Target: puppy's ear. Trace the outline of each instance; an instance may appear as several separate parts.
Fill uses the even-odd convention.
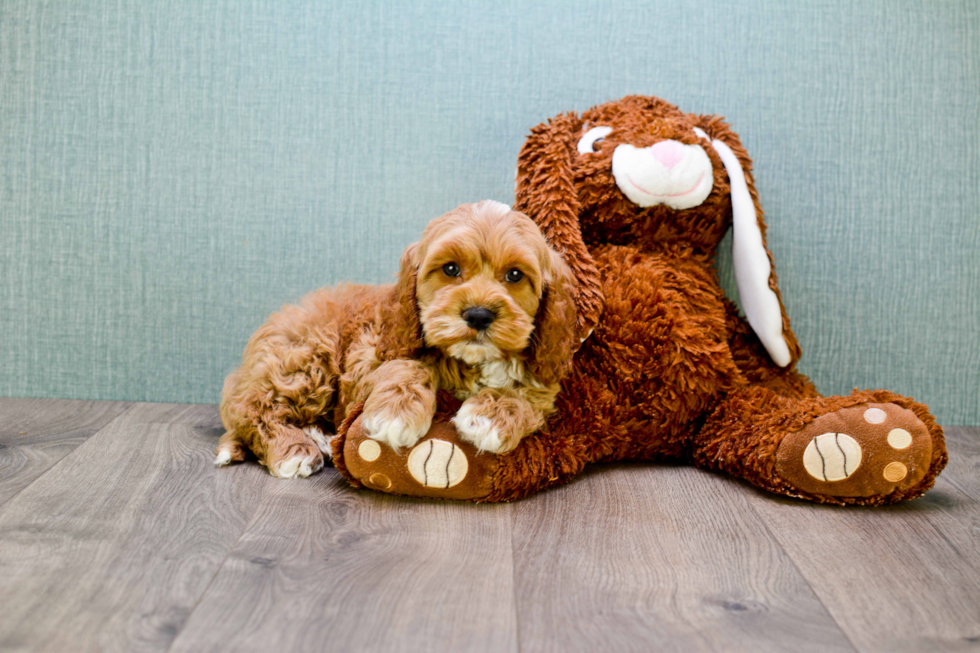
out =
[[[788,367],[796,363],[801,355],[801,350],[782,302],[776,276],[774,259],[766,244],[764,216],[751,172],[751,160],[738,137],[719,116],[694,116],[701,134],[707,136],[728,172],[731,196],[733,237],[732,250],[736,283],[743,310],[750,325],[777,366]]]
[[[566,113],[532,129],[519,154],[516,195],[514,209],[528,215],[538,226],[548,241],[564,258],[574,275],[574,284],[570,291],[577,309],[577,329],[581,338],[585,338],[595,326],[602,311],[603,301],[598,271],[594,261],[583,242],[578,218],[580,205],[574,181],[573,157],[577,156],[576,139],[581,128],[581,121],[575,113]]]
[[[573,355],[581,343],[576,326],[578,317],[575,300],[576,283],[573,272],[558,253],[549,251],[549,262],[544,277],[544,288],[535,319],[535,325],[528,350],[527,365],[528,371],[544,384],[558,383],[570,371]]]
[[[390,302],[389,310],[385,311],[382,317],[381,335],[377,349],[378,358],[385,361],[390,360],[414,358],[424,345],[416,295],[416,289],[420,243],[414,243],[405,250],[400,260],[400,270]]]

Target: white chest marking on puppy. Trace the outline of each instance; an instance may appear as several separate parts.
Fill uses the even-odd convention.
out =
[[[523,378],[523,365],[517,360],[501,360],[487,362],[480,365],[480,375],[479,384],[481,387],[498,388],[496,389],[513,387],[517,381]]]
[[[472,341],[453,344],[449,348],[449,352],[452,357],[461,360],[471,366],[476,366],[488,361],[499,360],[502,355],[499,349],[492,344],[481,341],[472,342]]]

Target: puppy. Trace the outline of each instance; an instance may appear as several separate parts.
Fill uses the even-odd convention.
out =
[[[436,407],[436,391],[445,389],[464,402],[452,420],[461,436],[483,451],[501,453],[514,449],[522,438],[540,428],[553,410],[560,379],[567,373],[575,343],[574,277],[559,255],[549,248],[535,222],[505,205],[490,200],[461,206],[428,224],[420,241],[408,247],[402,256],[397,284],[379,286],[344,285],[311,293],[297,306],[288,306],[276,313],[249,339],[241,366],[225,380],[220,413],[227,431],[218,444],[216,466],[243,460],[249,448],[273,475],[285,478],[307,476],[321,469],[331,434],[352,406],[364,401],[363,425],[372,438],[396,448],[413,446],[429,430]]]

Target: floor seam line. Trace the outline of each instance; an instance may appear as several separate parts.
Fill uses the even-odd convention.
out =
[[[243,528],[239,535],[231,545],[206,586],[204,588],[192,607],[180,628],[166,649],[166,653],[169,653],[183,632],[187,624],[200,605],[207,593],[244,536],[256,521],[262,507],[272,493],[267,491],[262,498],[257,504],[254,513]]]
[[[779,539],[773,534],[765,520],[764,516],[760,514],[751,501],[747,501],[748,507],[756,516],[760,524],[772,541],[778,546],[794,569],[810,590],[814,597],[821,605],[837,627],[839,631],[856,653],[860,653],[863,650],[857,646],[843,626],[838,620],[817,591],[807,576],[803,572],[797,564],[794,558]]]
[[[85,438],[81,443],[32,480],[26,485],[5,500],[0,505],[0,513],[17,497],[68,459],[83,445],[91,439],[95,437],[126,415],[137,406],[140,402],[128,402],[128,406],[108,422]]]

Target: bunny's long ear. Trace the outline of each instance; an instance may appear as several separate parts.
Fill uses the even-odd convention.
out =
[[[801,356],[801,349],[790,327],[790,322],[782,302],[775,272],[774,260],[766,245],[764,216],[751,173],[751,160],[737,136],[722,119],[716,116],[700,116],[695,130],[701,136],[710,140],[726,169],[731,189],[732,221],[733,236],[732,249],[735,277],[741,304],[747,320],[775,364],[784,368],[795,364]]]
[[[603,305],[599,274],[594,261],[583,242],[578,217],[580,206],[575,186],[572,162],[576,152],[575,137],[581,123],[575,113],[566,113],[532,129],[519,154],[515,210],[525,213],[535,221],[553,248],[560,253],[573,273],[578,286],[571,291],[577,312],[577,332],[580,338],[586,338],[598,321]]]

